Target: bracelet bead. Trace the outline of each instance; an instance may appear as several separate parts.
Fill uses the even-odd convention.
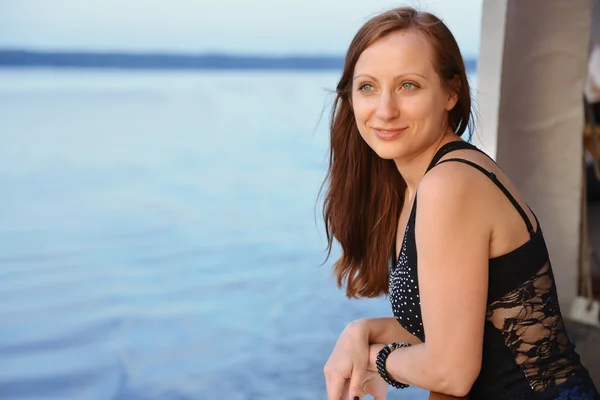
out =
[[[386,368],[386,364],[387,358],[391,352],[399,348],[405,347],[409,347],[411,345],[408,343],[401,342],[399,343],[393,343],[385,345],[379,352],[377,356],[376,363],[377,369],[380,376],[390,385],[398,389],[404,389],[410,386],[409,385],[399,382],[390,377],[388,373]]]

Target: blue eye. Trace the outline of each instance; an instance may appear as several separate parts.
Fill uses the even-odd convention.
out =
[[[403,90],[407,90],[408,91],[413,90],[417,87],[414,83],[410,82],[403,82],[401,86]]]

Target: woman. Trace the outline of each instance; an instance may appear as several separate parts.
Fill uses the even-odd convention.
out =
[[[348,297],[389,296],[394,317],[366,319],[350,323],[341,335],[324,369],[329,400],[358,399],[368,394],[384,400],[389,383],[398,388],[410,384],[443,394],[474,399],[595,399],[600,398],[565,331],[558,304],[556,289],[545,243],[536,218],[506,176],[490,158],[460,138],[471,123],[470,91],[460,50],[450,30],[435,16],[409,8],[398,8],[374,17],[361,28],[349,47],[332,114],[330,165],[326,182],[324,214],[330,251],[334,237],[341,245],[342,255],[333,268],[340,286],[345,285]]]

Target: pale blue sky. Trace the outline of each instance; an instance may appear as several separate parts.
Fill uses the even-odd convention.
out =
[[[409,0],[400,2],[384,0],[195,0],[2,0],[0,15],[0,47],[60,50],[178,51],[183,52],[213,51],[272,54],[293,53],[326,53],[343,54],[355,32],[368,17],[383,10],[401,5],[412,5],[424,10],[431,11],[443,18],[455,35],[465,55],[469,56],[478,54],[482,0]]]

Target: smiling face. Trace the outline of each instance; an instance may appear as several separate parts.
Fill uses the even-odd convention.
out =
[[[448,113],[456,104],[457,96],[446,89],[433,64],[435,59],[434,51],[426,37],[419,31],[411,29],[393,32],[374,42],[360,55],[354,69],[352,88],[352,106],[358,130],[365,141],[382,159],[409,160],[435,143],[447,131]]]

